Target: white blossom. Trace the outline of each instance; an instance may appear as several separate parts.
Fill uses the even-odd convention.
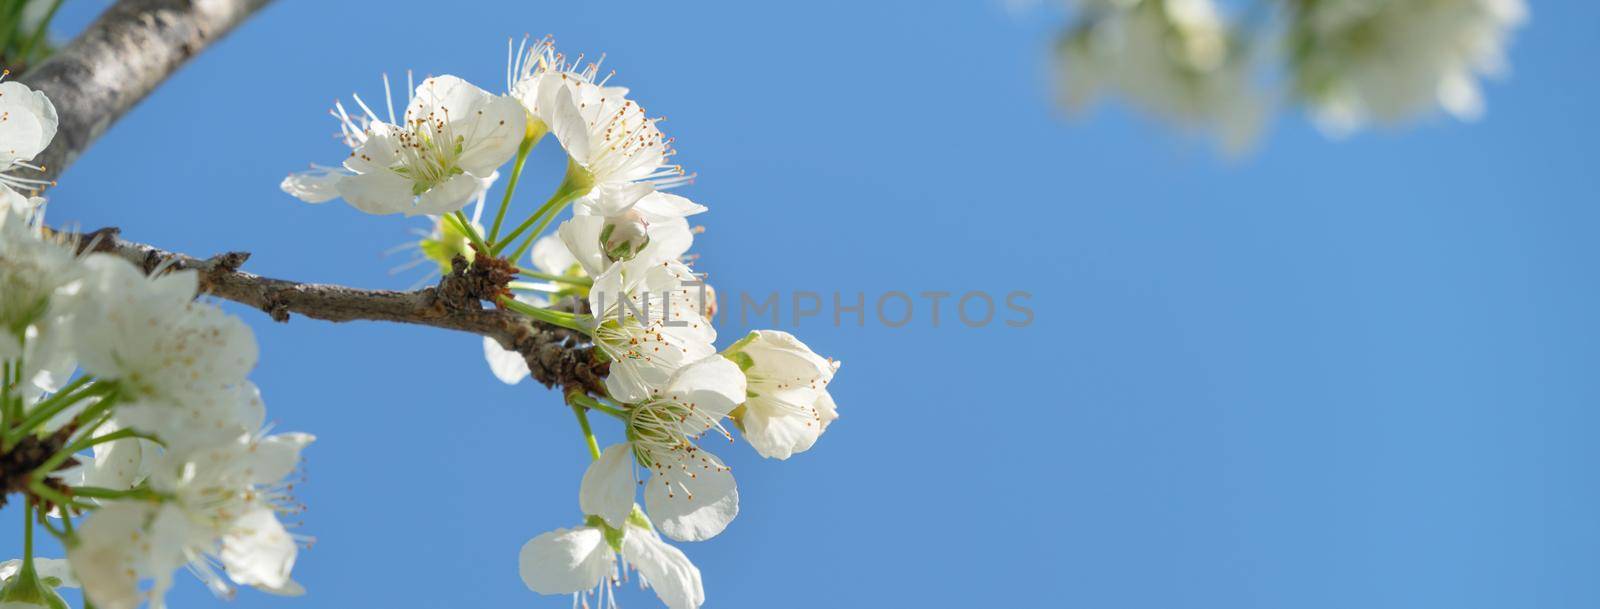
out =
[[[725,355],[743,370],[747,383],[747,396],[737,417],[744,436],[763,457],[782,459],[809,449],[837,416],[836,407],[827,388],[840,364],[819,356],[791,334],[779,331],[762,330],[753,332],[728,350]]]
[[[610,526],[619,527],[632,509],[636,478],[634,463],[651,472],[644,491],[646,509],[656,517],[661,532],[674,539],[697,542],[717,535],[738,515],[738,493],[732,472],[717,456],[698,446],[697,441],[712,430],[725,437],[730,437],[720,422],[745,398],[746,382],[737,365],[721,356],[712,356],[682,367],[654,396],[626,405],[629,442],[608,447],[586,472],[579,502],[586,513],[602,517]]]
[[[450,75],[428,78],[418,86],[398,122],[391,108],[386,122],[356,97],[363,113],[353,118],[341,103],[335,105],[335,116],[340,120],[345,142],[353,150],[340,169],[321,167],[287,177],[281,185],[283,190],[310,203],[322,203],[338,195],[360,211],[372,214],[442,214],[459,210],[494,180],[495,170],[513,155],[526,133],[527,117],[521,105],[512,97],[493,95],[457,77]]]
[[[1060,44],[1061,84],[1065,105],[1076,112],[1089,107],[1101,94],[1111,90],[1154,115],[1184,127],[1215,133],[1226,150],[1238,152],[1254,141],[1263,120],[1264,105],[1250,81],[1250,64],[1237,47],[1234,37],[1212,0],[1082,0],[1086,21]]]
[[[19,201],[0,201],[0,361],[21,361],[24,366],[23,377],[31,381],[24,391],[34,397],[41,391],[52,391],[60,387],[75,366],[64,324],[66,307],[61,292],[71,289],[83,273],[72,244],[48,237],[42,232],[39,214],[43,199]],[[8,196],[22,198],[0,185],[0,200]]]
[[[71,322],[73,345],[82,367],[101,381],[116,383],[120,404],[117,409],[119,421],[159,436],[171,448],[208,443],[216,438],[231,438],[250,431],[260,415],[253,388],[245,379],[257,360],[258,350],[252,331],[241,321],[210,304],[193,302],[199,283],[195,272],[173,272],[150,277],[120,258],[96,253],[83,261],[86,272],[82,288],[73,298]]]
[[[519,556],[520,573],[525,585],[539,594],[574,594],[574,605],[594,599],[599,607],[613,609],[617,606],[614,589],[631,570],[669,609],[695,609],[704,603],[705,595],[700,572],[681,551],[665,542],[645,522],[631,518],[621,531],[621,541],[613,546],[604,524],[599,522],[571,529],[559,529],[539,535],[524,545]]]
[[[653,395],[652,389],[664,387],[673,373],[684,364],[702,359],[714,353],[715,330],[704,318],[702,285],[687,266],[677,260],[669,260],[640,269],[624,265],[614,265],[595,279],[588,297],[596,326],[593,332],[594,343],[612,362],[605,383],[610,396],[620,401],[630,403],[641,401]]]
[[[38,171],[43,169],[30,162],[49,145],[57,131],[59,120],[54,104],[41,92],[33,90],[17,81],[0,82],[0,196],[5,196],[4,191],[11,189],[32,190],[49,183],[44,180],[16,175],[10,170],[19,169]]]
[[[644,196],[629,202],[615,201],[605,197],[580,201],[574,210],[574,216],[559,227],[558,234],[576,260],[590,276],[601,276],[614,262],[625,261],[636,269],[655,265],[665,261],[680,259],[692,246],[694,234],[686,217],[704,212],[706,208],[686,198],[663,192],[651,191]]]
[[[703,604],[705,596],[699,571],[681,551],[665,543],[655,531],[652,523],[632,501],[634,483],[628,478],[620,478],[628,488],[623,493],[612,493],[625,509],[621,517],[609,518],[589,513],[583,526],[544,533],[524,544],[519,558],[521,578],[530,589],[541,594],[574,594],[574,604],[586,606],[590,598],[606,609],[616,607],[614,587],[633,570],[643,585],[652,589],[668,608],[693,609]],[[603,492],[602,486],[614,486],[617,478],[594,475],[595,469],[616,469],[603,461],[616,461],[618,453],[631,462],[626,446],[619,445],[611,448],[585,475],[580,496],[582,502],[588,502],[587,497]]]
[[[579,68],[583,58],[569,61],[555,51],[550,40],[542,40],[514,61],[511,70],[517,74],[511,92],[537,120],[557,138],[569,157],[569,186],[576,187],[575,197],[593,199],[602,197],[635,200],[654,189],[675,186],[688,180],[680,166],[670,164],[671,143],[656,126],[659,119],[649,117],[637,103],[627,98],[627,88],[607,86],[608,75],[600,77],[598,62]]]
[[[90,600],[107,609],[131,609],[146,599],[153,609],[164,606],[164,593],[171,586],[173,570],[185,565],[218,596],[231,597],[235,584],[252,586],[271,593],[295,595],[304,590],[289,577],[298,551],[298,542],[278,520],[277,513],[295,511],[283,480],[298,466],[300,450],[314,439],[307,434],[247,434],[232,442],[181,452],[168,452],[157,462],[149,479],[151,487],[167,498],[159,502],[113,501],[92,513],[79,531],[79,543],[67,552]],[[141,579],[152,582],[142,593],[139,589]]]
[[[1327,132],[1344,134],[1368,122],[1394,123],[1439,107],[1465,121],[1482,115],[1484,104],[1478,82],[1479,75],[1496,76],[1506,73],[1505,47],[1511,31],[1525,22],[1527,10],[1524,0],[1325,0],[1304,5],[1294,20],[1290,46],[1300,51],[1293,58],[1299,91],[1312,106],[1317,121]]]

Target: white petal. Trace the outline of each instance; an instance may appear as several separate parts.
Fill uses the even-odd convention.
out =
[[[0,112],[6,116],[6,121],[0,121],[0,166],[19,160],[30,160],[46,148],[55,135],[59,120],[54,106],[42,92],[32,90],[18,81],[0,82]]]
[[[580,507],[586,515],[600,516],[613,528],[622,529],[633,508],[637,485],[633,471],[634,461],[631,444],[623,443],[609,446],[597,460],[590,464],[583,475],[580,490]]]
[[[676,217],[680,218],[705,212],[707,208],[687,198],[669,193],[656,191],[644,196],[635,204],[634,209],[646,215],[652,222]]]
[[[582,165],[587,165],[590,159],[589,125],[579,108],[570,87],[562,87],[554,96],[554,108],[548,110],[551,117],[551,129],[571,159]]]
[[[839,417],[835,403],[828,391],[824,390],[820,394],[814,406],[820,417],[822,429],[825,431],[829,424]]]
[[[689,364],[678,370],[673,376],[666,389],[666,393],[673,399],[682,404],[691,404],[711,419],[720,419],[744,400],[746,395],[746,376],[735,363],[719,355],[713,355]]]
[[[96,445],[93,449],[94,460],[84,469],[83,485],[122,490],[131,488],[146,472],[144,449],[147,441],[137,438],[126,438]],[[105,423],[96,433],[97,437],[118,431],[120,428],[116,421]],[[151,457],[158,453],[152,452]]]
[[[654,191],[654,186],[648,183],[598,184],[589,194],[575,203],[573,212],[577,215],[593,215],[609,217],[615,217],[627,212]]]
[[[301,450],[315,440],[314,435],[303,433],[284,433],[266,437],[257,444],[253,453],[254,457],[252,484],[270,484],[275,483],[289,476],[299,464]]]
[[[246,514],[234,522],[222,540],[221,559],[230,579],[241,585],[259,586],[270,589],[278,589],[290,583],[289,575],[297,557],[297,545],[270,508],[261,507]]]
[[[383,215],[412,210],[414,206],[415,196],[412,190],[412,181],[388,169],[381,169],[370,172],[347,177],[336,184],[339,193],[350,205],[363,212],[376,215]]]
[[[530,258],[536,269],[550,274],[563,275],[569,272],[573,266],[580,264],[560,237],[553,235],[545,235],[534,242],[531,249]]]
[[[1447,111],[1459,119],[1466,121],[1475,121],[1482,118],[1485,108],[1482,93],[1474,77],[1468,71],[1462,70],[1444,75],[1438,85],[1438,97],[1441,104]]]
[[[483,186],[482,180],[470,174],[458,174],[434,186],[417,198],[415,206],[403,209],[406,216],[427,215],[441,215],[460,210],[473,200]]]
[[[809,347],[791,334],[774,330],[756,330],[749,335],[740,351],[750,356],[759,375],[770,378],[780,378],[790,382],[809,384],[813,379],[821,379],[824,384],[831,379],[834,367],[829,361],[813,352]]]
[[[566,249],[589,276],[600,276],[610,268],[612,263],[603,253],[599,237],[603,229],[606,219],[601,216],[574,216],[561,224],[557,232]]]
[[[308,171],[291,174],[281,182],[280,187],[283,191],[307,203],[319,204],[339,197],[338,183],[350,174],[331,168],[319,168]]]
[[[667,544],[651,532],[632,526],[628,531],[623,543],[623,555],[627,562],[637,570],[644,581],[669,609],[695,609],[704,603],[705,597],[701,575],[699,571],[680,550]]]
[[[763,402],[753,398],[746,406],[745,414],[741,419],[744,437],[762,456],[781,460],[808,449],[814,444],[822,432],[822,427],[817,418],[807,412],[797,412],[790,410],[780,410],[773,412],[763,412],[756,407]],[[805,399],[809,402],[815,403],[816,391],[803,390],[808,394]]]
[[[541,594],[568,594],[595,588],[605,578],[614,572],[615,554],[607,545],[600,530],[588,526],[575,529],[560,529],[542,534],[532,539],[522,547],[519,558],[519,569],[522,580],[532,590]]]
[[[474,175],[487,175],[513,157],[526,134],[527,113],[520,102],[510,96],[493,96],[478,105],[465,125],[457,128],[457,133],[467,133],[462,154],[457,162],[463,170]]]
[[[34,562],[37,575],[41,578],[54,578],[60,581],[59,587],[76,588],[80,586],[72,573],[70,565],[65,559],[58,559],[35,557]],[[0,562],[0,583],[4,583],[15,575],[20,570],[22,562],[19,558]]]
[[[487,337],[483,337],[483,347],[485,358],[494,376],[502,382],[509,385],[516,385],[532,374],[526,362],[520,353],[503,348],[497,340]]]
[[[259,590],[279,596],[292,597],[303,596],[306,592],[304,586],[291,579],[286,582],[282,585],[274,587],[261,585],[254,586]]]
[[[608,393],[619,402],[634,403],[650,398],[652,387],[659,387],[670,375],[670,371],[644,363],[635,359],[628,359],[612,363],[609,373],[604,383]]]
[[[152,556],[142,551],[146,549],[170,552],[175,550],[164,543],[168,538],[165,534],[158,540],[150,537],[146,524],[155,516],[153,506],[145,503],[115,502],[98,509],[85,519],[78,532],[78,543],[67,550],[73,572],[79,576],[86,596],[97,606],[107,609],[134,609],[143,601],[137,585],[140,574],[151,572]],[[141,540],[140,544],[129,544],[132,539]]]
[[[720,533],[738,514],[738,494],[734,478],[729,469],[714,455],[702,449],[687,457],[680,451],[674,451],[678,458],[657,465],[644,493],[647,511],[651,514],[662,533],[674,539],[682,541],[703,541]]]

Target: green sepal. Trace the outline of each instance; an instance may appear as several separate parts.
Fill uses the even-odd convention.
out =
[[[613,528],[600,516],[590,515],[585,518],[585,525],[601,530],[608,546],[616,552],[621,552],[623,543],[625,536],[626,530]],[[632,517],[630,514],[630,521]]]
[[[55,590],[51,582],[58,586],[60,582],[55,578],[40,578],[31,563],[26,563],[0,590],[0,603],[9,607],[30,605],[50,609],[70,609],[69,605]]]

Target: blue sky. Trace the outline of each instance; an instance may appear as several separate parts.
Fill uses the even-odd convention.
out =
[[[1071,123],[1050,105],[1047,50],[1060,16],[1048,10],[1016,16],[998,2],[578,3],[283,0],[190,66],[114,127],[53,190],[52,221],[121,226],[127,237],[197,254],[245,248],[254,273],[371,287],[407,287],[381,255],[417,223],[362,215],[338,202],[308,207],[276,190],[284,173],[342,156],[325,111],[337,96],[381,94],[380,72],[452,73],[498,88],[507,36],[553,34],[566,52],[606,53],[617,78],[664,124],[698,182],[680,192],[709,206],[697,264],[723,292],[947,292],[1031,293],[1032,325],[963,327],[946,307],[936,328],[920,295],[913,324],[833,327],[829,313],[784,327],[845,364],[833,388],[843,416],[814,449],[786,462],[764,461],[743,445],[718,449],[739,476],[742,513],[723,536],[684,548],[704,571],[710,608],[1017,605],[1109,609],[1575,608],[1600,606],[1600,500],[1594,481],[1600,339],[1593,145],[1600,91],[1581,62],[1600,53],[1600,6],[1539,2],[1511,50],[1514,75],[1488,89],[1489,117],[1475,126],[1439,119],[1332,143],[1294,114],[1283,117],[1253,156],[1233,162],[1115,107]],[[430,329],[296,320],[284,325],[234,306],[257,329],[264,361],[255,374],[279,429],[310,431],[303,532],[320,538],[296,569],[310,596],[287,601],[246,590],[232,607],[566,607],[568,600],[531,594],[516,577],[517,548],[534,534],[580,521],[575,492],[587,458],[568,410],[540,386],[501,386],[484,367],[477,338]],[[530,209],[559,179],[560,152],[550,143],[535,151],[519,202]],[[186,580],[173,595],[174,607],[215,606],[201,586]],[[72,0],[61,21],[65,32],[88,21],[97,0]],[[720,326],[724,345],[749,329],[734,316]],[[655,599],[630,589],[628,607],[655,607]],[[0,545],[19,548],[14,527],[3,527]],[[621,437],[614,425],[598,424],[603,442]]]

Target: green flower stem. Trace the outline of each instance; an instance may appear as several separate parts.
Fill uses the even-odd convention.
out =
[[[165,445],[160,439],[152,435],[146,434],[130,428],[125,428],[111,433],[95,437],[85,437],[67,448],[65,452],[76,453],[100,444],[128,438],[137,438],[147,440],[158,444]]]
[[[587,444],[588,449],[593,460],[597,460],[601,457],[601,452],[596,438],[590,425],[585,408],[572,400],[569,394],[569,403],[577,419]]]
[[[11,389],[12,385],[11,374],[12,364],[8,361],[0,361],[0,437],[7,436],[12,422],[16,418],[12,412],[13,408],[11,396]]]
[[[156,499],[160,496],[149,488],[145,487],[123,490],[95,487],[82,486],[80,487],[73,487],[72,491],[75,496],[79,496],[102,499],[126,499],[130,498],[141,499]]]
[[[596,410],[620,420],[626,421],[628,417],[628,413],[622,409],[607,405],[589,396],[582,394],[572,394],[567,398],[572,402],[590,409]]]
[[[517,187],[527,157],[540,138],[546,133],[547,129],[542,127],[543,123],[537,119],[530,117],[527,133],[519,146],[503,197],[491,228],[488,241],[492,243],[497,242],[501,227],[510,202]],[[539,128],[533,125],[535,121],[539,122]]]
[[[91,446],[101,443],[94,438],[94,433],[110,419],[110,413],[100,417],[93,424],[81,430],[81,439],[53,455],[33,471],[32,475],[36,477],[44,477],[55,471],[67,459]],[[123,431],[134,431],[130,429],[115,432],[119,435]]]
[[[519,274],[529,277],[554,282],[586,287],[594,285],[592,278],[550,274],[528,269],[518,266],[517,270]]]
[[[478,233],[476,229],[462,211],[458,210],[451,215],[461,232],[468,237],[479,253],[491,251],[489,247]]]
[[[71,406],[84,399],[95,395],[108,394],[112,389],[108,386],[93,386],[79,391],[84,384],[90,381],[90,377],[84,376],[72,382],[61,391],[42,401],[17,424],[15,428],[8,430],[7,440],[9,445],[25,437],[37,427]]]
[[[550,324],[587,334],[593,330],[586,324],[587,316],[582,317],[569,313],[542,308],[527,304],[508,297],[502,297],[499,301],[500,305],[511,310]]]
[[[570,201],[588,192],[593,186],[594,177],[583,168],[569,158],[567,170],[564,179],[547,202],[526,219],[502,241],[496,241],[494,254],[499,255],[502,250],[535,224],[541,221],[540,228],[528,236],[528,244],[537,237],[553,218],[559,214]],[[510,258],[516,260],[527,247],[518,247],[517,253]]]
[[[50,534],[60,540],[65,540],[68,534],[68,532],[53,525],[50,518],[46,517],[36,521],[39,525],[46,529]]]
[[[44,498],[62,508],[65,516],[65,508],[84,509],[93,509],[95,506],[75,501],[69,497],[45,485],[40,480],[36,479],[29,484],[29,491],[36,496]]]
[[[557,205],[564,205],[564,192],[558,189],[556,193],[521,223],[503,240],[497,240],[493,249],[494,255],[499,255],[502,250],[535,224],[548,210]]]
[[[511,260],[519,260],[524,253],[530,248],[533,243],[544,231],[553,219],[559,215],[564,210],[571,199],[570,198],[561,202],[561,205],[543,217],[537,227],[532,230],[509,258]]]
[[[117,393],[113,390],[108,392],[101,400],[76,416],[73,421],[80,426],[86,421],[100,419],[93,425],[88,427],[85,434],[89,441],[89,445],[93,445],[93,433],[109,419],[109,415],[102,417],[100,416],[109,412],[116,402]],[[35,470],[35,478],[42,478],[52,472],[75,453],[84,449],[77,446],[86,440],[81,440],[73,446],[78,448],[69,448],[58,452]]]
[[[35,508],[35,501],[32,497],[25,501],[23,512],[24,516],[24,551],[23,564],[17,576],[22,577],[30,577],[34,575],[34,565],[33,561],[34,547],[34,524],[32,516]]]

